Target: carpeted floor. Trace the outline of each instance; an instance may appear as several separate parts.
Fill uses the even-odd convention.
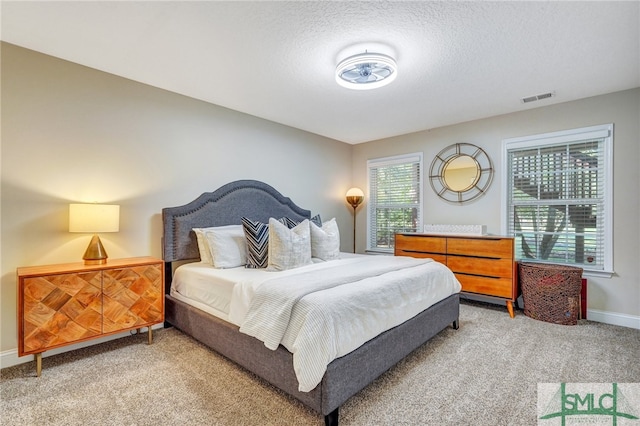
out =
[[[640,382],[640,331],[582,320],[577,326],[561,326],[533,320],[519,311],[512,320],[504,308],[463,301],[459,330],[446,329],[344,404],[340,412],[340,425],[532,425],[537,423],[537,383]],[[323,425],[323,418],[236,365],[206,348],[173,328],[155,331],[153,345],[146,345],[146,333],[43,359],[43,372],[40,378],[35,377],[34,362],[4,369],[0,373],[0,424],[9,425]]]

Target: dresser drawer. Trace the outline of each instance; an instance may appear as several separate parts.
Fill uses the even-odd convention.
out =
[[[413,253],[439,253],[443,254],[446,253],[447,239],[443,237],[419,236],[409,236],[401,234],[397,234],[395,237],[395,249],[397,254],[408,253],[405,255],[413,255]]]
[[[395,256],[407,256],[417,258],[428,258],[432,259],[437,262],[441,263],[445,265],[447,264],[447,256],[443,254],[432,253],[412,252],[404,252],[400,251],[400,252],[396,251]]]
[[[513,239],[484,239],[462,238],[449,238],[447,244],[447,254],[453,254],[470,255],[479,257],[502,258],[513,258]]]
[[[500,297],[512,300],[516,298],[513,294],[512,282],[511,278],[489,278],[455,273],[456,277],[461,283],[463,292],[474,293],[484,295]]]
[[[460,256],[454,256],[448,255],[446,265],[454,272],[463,272],[468,274],[479,275],[490,277],[494,277],[507,278],[511,279],[513,274],[514,262],[510,259],[502,259],[484,258]]]

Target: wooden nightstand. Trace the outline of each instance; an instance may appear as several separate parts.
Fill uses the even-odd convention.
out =
[[[18,356],[35,354],[37,375],[40,376],[42,367],[42,352],[52,349],[120,332],[148,327],[148,343],[152,343],[151,326],[164,321],[164,261],[151,257],[131,258],[110,260],[105,265],[87,265],[76,263],[17,268],[18,300]]]

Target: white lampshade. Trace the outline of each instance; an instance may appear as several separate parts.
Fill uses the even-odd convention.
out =
[[[90,233],[119,232],[119,205],[91,204],[69,204],[69,232]]]
[[[360,188],[354,187],[348,190],[346,194],[347,197],[364,197],[364,193]]]
[[[97,234],[92,237],[83,257],[86,265],[97,265],[106,263],[108,256],[103,246],[97,233],[110,232],[119,232],[119,205],[89,204],[69,204],[69,232],[86,233],[90,233]]]

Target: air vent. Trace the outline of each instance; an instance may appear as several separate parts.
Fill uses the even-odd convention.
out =
[[[555,96],[555,92],[547,92],[549,93],[540,94],[523,98],[521,99],[522,103],[527,103],[545,99]]]

